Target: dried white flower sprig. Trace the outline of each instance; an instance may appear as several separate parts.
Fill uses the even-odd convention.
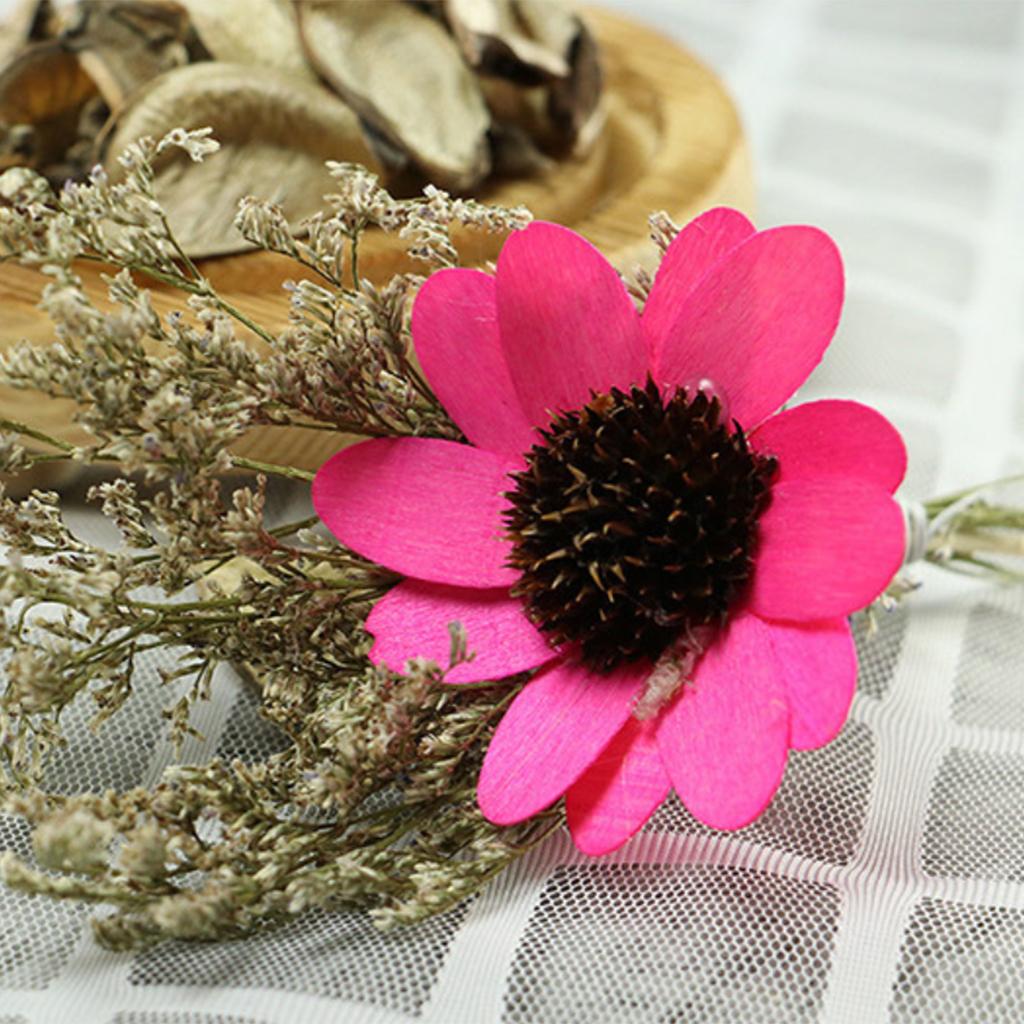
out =
[[[63,521],[58,495],[38,492],[18,502],[0,493],[0,605],[10,610],[0,625],[0,641],[9,655],[0,703],[0,801],[35,826],[36,866],[8,854],[2,868],[8,884],[28,891],[109,904],[119,911],[95,924],[102,942],[131,947],[165,936],[208,938],[231,935],[323,905],[365,908],[382,925],[419,919],[457,903],[556,825],[554,814],[514,830],[494,827],[475,808],[475,783],[483,744],[517,688],[445,688],[439,666],[418,662],[404,677],[368,666],[362,620],[394,578],[314,532],[315,518],[273,525],[263,516],[267,477],[309,480],[311,473],[234,456],[230,444],[254,425],[272,425],[376,435],[459,436],[410,360],[406,305],[420,278],[404,274],[379,290],[358,276],[359,238],[371,225],[396,233],[427,266],[448,266],[458,259],[447,229],[454,222],[502,232],[525,223],[526,212],[494,209],[432,191],[421,200],[395,201],[360,167],[332,166],[339,191],[302,241],[292,238],[274,205],[247,200],[238,214],[241,231],[261,246],[288,254],[320,278],[293,286],[289,328],[275,336],[224,300],[181,251],[152,192],[152,160],[166,146],[179,146],[199,160],[217,148],[204,132],[174,132],[159,142],[142,140],[124,155],[127,182],[113,186],[101,172],[55,196],[37,175],[17,169],[0,177],[2,257],[42,268],[49,280],[42,298],[59,340],[49,348],[20,345],[0,362],[4,382],[75,400],[92,442],[79,448],[20,423],[0,419],[0,473],[11,474],[61,459],[116,466],[124,475],[95,485],[87,495],[120,530],[125,543],[112,551],[84,542]],[[171,771],[151,790],[70,796],[49,792],[41,784],[48,756],[62,742],[61,715],[74,701],[91,703],[96,727],[130,702],[137,655],[152,648],[185,649],[165,679],[188,687],[167,715],[174,740],[191,733],[190,712],[209,691],[218,662],[244,663],[261,682],[261,713],[293,740],[288,750],[256,766],[218,762]],[[75,272],[74,261],[99,259],[120,269],[107,283],[113,312],[100,312]],[[142,284],[150,276],[185,293],[189,310],[160,321]],[[221,588],[216,571],[244,555],[241,582]],[[244,331],[259,336],[271,351],[259,359],[242,338]],[[255,482],[235,477],[227,494],[221,475],[232,469],[257,473]],[[466,658],[464,638],[455,632],[451,662]],[[218,842],[203,840],[216,821]]]

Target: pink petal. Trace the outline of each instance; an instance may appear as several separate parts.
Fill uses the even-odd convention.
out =
[[[866,606],[884,590],[902,564],[905,540],[904,517],[898,505],[884,489],[856,479],[829,478],[793,480],[773,485],[771,504],[759,522],[759,541],[749,601],[750,610],[767,618],[806,621],[845,616]]]
[[[566,794],[567,821],[575,844],[580,851],[591,856],[597,856],[616,850],[638,831],[669,793],[671,785],[662,763],[653,722],[641,722],[631,716],[617,735]]]
[[[528,421],[541,427],[550,423],[551,413],[579,408],[589,400],[592,391],[608,391],[611,387],[642,383],[647,373],[647,356],[637,311],[616,271],[590,243],[567,228],[538,221],[508,237],[497,263],[497,301],[501,340],[511,376]]]
[[[497,728],[485,756],[478,783],[478,803],[486,818],[497,824],[512,824],[531,817],[557,800],[586,771],[630,717],[633,699],[651,667],[643,663],[632,664],[607,675],[593,674],[577,663],[560,661],[542,670],[517,696]]]
[[[894,426],[874,409],[854,401],[824,400],[797,406],[771,417],[755,430],[750,439],[752,447],[779,460],[778,482],[839,476],[874,484],[892,493],[898,487],[906,471],[907,455],[903,440]]]
[[[396,586],[375,605],[366,622],[366,629],[377,639],[369,655],[374,662],[400,672],[407,660],[417,657],[429,658],[443,668],[450,663],[450,622],[460,622],[465,629],[469,651],[476,654],[473,660],[455,667],[445,677],[447,682],[460,683],[497,679],[536,667],[555,657],[556,653],[524,614],[521,602],[508,596],[505,590],[468,590],[415,580],[406,580]]]
[[[778,788],[786,765],[789,734],[789,711],[785,687],[771,645],[767,627],[754,615],[740,615],[735,618],[698,663],[693,683],[686,688],[659,721],[658,742],[665,767],[680,798],[695,817],[715,829],[735,829],[745,826],[761,813]]]
[[[470,446],[447,441],[419,438],[368,440],[338,452],[320,468],[313,483],[312,498],[317,513],[331,532],[344,544],[360,554],[402,574],[457,586],[484,587],[509,586],[519,575],[505,565],[509,551],[500,514],[506,503],[501,494],[512,486],[506,474],[515,467],[496,456]]]
[[[707,210],[684,227],[672,242],[661,261],[642,316],[642,322],[650,353],[651,366],[657,369],[667,333],[678,318],[686,300],[704,275],[732,249],[755,233],[755,228],[744,214],[731,208],[721,207]]]
[[[529,449],[536,439],[518,401],[506,364],[498,330],[494,277],[477,270],[455,268],[442,270],[432,275],[419,290],[413,307],[411,323],[416,352],[428,382],[454,422],[475,446],[505,454],[519,454]]]
[[[843,298],[843,271],[838,249],[827,235],[812,227],[788,226],[760,232],[731,250],[696,286],[667,334],[657,380],[664,385],[681,385],[698,378],[708,378],[725,397],[730,415],[749,429],[776,410],[796,391],[820,360],[837,326]]]
[[[778,666],[784,679],[791,713],[790,747],[801,750],[818,748],[834,738],[845,722],[856,685],[857,659],[850,626],[845,618],[804,624],[765,623]]]

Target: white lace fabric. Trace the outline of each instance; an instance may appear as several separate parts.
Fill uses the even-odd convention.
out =
[[[838,739],[824,750],[794,754],[780,792],[760,821],[735,834],[717,834],[696,823],[672,797],[636,839],[611,857],[588,861],[561,833],[510,870],[474,901],[424,925],[384,935],[356,915],[318,913],[253,939],[214,945],[165,944],[133,958],[97,948],[80,907],[0,891],[0,1024],[400,1024],[732,1024],[960,1022],[1019,1024],[1024,1010],[1024,590],[985,588],[925,570],[923,588],[870,632],[858,622],[861,674],[850,720]],[[677,36],[721,70],[737,96],[754,148],[762,201],[759,223],[811,222],[834,233],[845,254],[849,279],[846,313],[836,343],[800,397],[853,397],[880,407],[902,429],[912,454],[905,494],[919,498],[1024,467],[1024,4],[1007,0],[620,0],[617,5]],[[152,782],[173,755],[162,736],[157,655],[140,658],[138,697],[96,737],[80,717],[50,776],[65,791]],[[282,741],[257,715],[252,693],[224,669],[197,724],[208,745],[190,741],[185,756],[262,757]],[[14,820],[0,818],[0,846],[28,853],[27,831]]]

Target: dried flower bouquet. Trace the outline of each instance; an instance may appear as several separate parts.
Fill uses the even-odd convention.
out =
[[[34,826],[35,865],[8,854],[2,868],[9,886],[114,907],[93,924],[102,943],[127,949],[164,938],[226,938],[323,906],[365,909],[380,926],[416,921],[455,905],[562,823],[565,814],[578,847],[594,855],[622,845],[673,787],[696,815],[717,827],[737,828],[759,813],[778,785],[789,748],[820,746],[843,724],[856,672],[847,614],[906,592],[901,562],[918,560],[1013,579],[1024,512],[973,491],[901,510],[891,496],[906,467],[902,441],[883,417],[853,402],[816,402],[774,415],[822,355],[840,313],[843,273],[832,242],[812,228],[758,232],[735,211],[713,210],[680,232],[663,217],[651,218],[662,268],[622,280],[586,242],[564,229],[429,189],[423,199],[395,200],[362,168],[331,164],[337,191],[298,239],[273,204],[246,199],[236,221],[246,240],[296,261],[289,329],[275,336],[222,298],[178,245],[153,194],[153,159],[173,147],[199,162],[217,149],[207,132],[178,130],[125,151],[121,184],[100,173],[55,195],[37,174],[16,168],[0,176],[1,255],[45,270],[43,305],[56,326],[53,347],[16,347],[0,364],[3,382],[74,400],[93,442],[79,449],[22,424],[0,419],[0,473],[65,459],[117,468],[89,494],[124,537],[115,551],[86,542],[66,526],[57,494],[0,499],[5,686],[0,697],[1,806]],[[221,661],[246,665],[260,685],[261,714],[288,735],[288,748],[255,765],[218,761],[169,769],[152,789],[67,795],[45,788],[47,757],[62,743],[61,714],[73,703],[91,703],[97,728],[132,701],[135,659],[154,647],[180,652],[167,676],[169,733],[182,741]],[[232,443],[261,424],[363,435],[316,474],[233,456]],[[394,232],[434,276],[400,276],[378,288],[359,277],[359,243],[368,228]],[[342,547],[311,518],[275,524],[265,516],[267,478],[276,476],[313,485],[316,509]],[[511,234],[494,274],[460,268],[448,231],[452,223]],[[108,310],[85,293],[74,268],[79,259],[110,263]],[[142,285],[147,277],[182,290],[188,309],[161,322]]]

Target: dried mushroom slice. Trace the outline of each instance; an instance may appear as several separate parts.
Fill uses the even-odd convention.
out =
[[[409,154],[411,161],[437,184],[460,192],[479,184],[491,168],[487,133],[491,118],[474,74],[466,64],[456,43],[437,20],[410,4],[361,0],[334,3],[329,0],[304,0],[296,5],[301,35],[310,61],[323,77],[365,121],[373,133],[393,148]]]
[[[105,164],[113,177],[121,173],[115,158],[129,143],[143,135],[158,137],[178,126],[191,129],[209,125],[222,147],[217,155],[198,165],[178,150],[163,156],[157,166],[156,189],[179,240],[190,255],[197,257],[220,255],[249,248],[232,224],[240,198],[251,194],[277,202],[293,226],[322,207],[323,195],[333,188],[323,162],[329,159],[359,162],[374,169],[375,160],[364,141],[356,115],[328,90],[267,69],[256,76],[251,66],[206,61],[167,72],[149,84],[120,116],[104,141]]]
[[[215,60],[266,68],[312,82],[317,81],[317,76],[307,62],[290,0],[180,0],[187,9],[201,42]]]
[[[78,137],[79,120],[86,103],[96,95],[96,88],[75,54],[67,52],[58,41],[46,41],[29,45],[0,72],[0,149],[12,149],[18,154],[16,161],[47,173],[51,165],[63,164],[65,154]]]
[[[520,20],[513,0],[443,0],[446,18],[468,62],[483,73],[500,76],[529,86],[537,85],[554,78],[566,78],[570,72],[567,60],[568,46],[550,50],[545,41],[532,38],[527,34],[529,27]]]
[[[52,4],[47,0],[21,0],[14,5],[10,14],[0,25],[0,68],[5,68],[22,50],[27,44],[48,38],[50,34],[50,23],[53,17]]]
[[[547,52],[556,55],[562,62],[566,72],[531,87],[526,79],[502,72],[499,67],[481,68],[481,86],[495,122],[504,132],[524,132],[544,151],[555,155],[569,151],[579,154],[589,151],[598,137],[605,116],[601,104],[602,78],[596,43],[583,21],[567,5],[551,0],[507,0],[504,17],[513,18],[524,34]],[[490,11],[493,22],[496,0],[458,0],[474,10],[479,24],[483,23],[482,10]]]
[[[511,0],[517,22],[522,26],[524,33],[549,52],[560,55],[568,66],[571,48],[580,30],[581,20],[569,5],[559,0]]]
[[[549,89],[545,87],[523,87],[502,78],[488,76],[481,78],[481,88],[491,113],[494,126],[492,134],[496,131],[522,133],[545,152],[555,152],[566,149],[566,140],[559,136],[549,112]]]
[[[588,151],[596,140],[604,121],[605,113],[601,100],[603,81],[598,45],[586,25],[581,20],[569,51],[571,71],[567,79],[555,82],[551,87],[548,108],[552,120],[559,135],[566,139],[577,153]]]
[[[188,63],[198,46],[187,12],[181,5],[170,0],[81,0],[75,11],[75,17],[62,36],[66,44],[79,53],[82,66],[94,81],[111,110],[118,110],[133,92],[164,71]]]

